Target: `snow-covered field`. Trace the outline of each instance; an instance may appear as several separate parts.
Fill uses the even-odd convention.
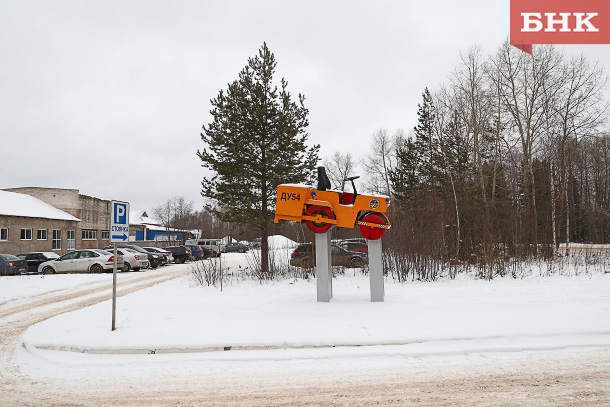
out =
[[[597,274],[584,277],[532,277],[525,279],[500,278],[492,281],[477,280],[469,276],[461,276],[458,280],[429,283],[410,282],[402,284],[386,279],[385,303],[370,303],[368,278],[353,269],[333,280],[333,299],[328,303],[316,303],[316,281],[289,280],[260,283],[256,280],[235,278],[222,288],[197,285],[189,275],[119,298],[117,305],[117,331],[110,331],[111,305],[109,301],[52,318],[31,327],[23,335],[24,350],[19,353],[22,364],[41,373],[55,371],[59,364],[69,368],[92,364],[99,367],[151,363],[154,354],[155,361],[201,360],[218,362],[236,360],[303,360],[354,357],[396,357],[446,356],[488,352],[557,351],[610,348],[610,274]],[[55,290],[72,290],[93,284],[105,284],[111,276],[65,275],[38,277],[15,278],[0,285],[0,306]],[[224,261],[237,271],[247,268],[247,254],[227,254]]]

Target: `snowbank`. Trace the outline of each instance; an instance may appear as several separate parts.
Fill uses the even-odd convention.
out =
[[[273,250],[278,249],[291,249],[295,248],[298,244],[292,240],[282,235],[274,235],[268,237],[269,248]]]

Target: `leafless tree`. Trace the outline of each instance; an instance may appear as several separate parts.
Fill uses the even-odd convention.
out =
[[[168,200],[160,204],[153,209],[153,213],[156,219],[160,221],[162,226],[164,226],[167,232],[168,240],[170,240],[170,233],[173,216],[173,199],[168,199]]]
[[[603,100],[603,93],[608,83],[608,78],[604,75],[603,70],[598,64],[592,65],[582,56],[572,58],[562,66],[562,83],[552,106],[558,119],[561,171],[561,182],[562,195],[565,201],[566,213],[566,237],[567,251],[569,255],[570,229],[570,220],[566,149],[569,137],[573,139],[576,144],[580,138],[598,134],[600,125],[607,120],[608,103]]]
[[[193,201],[188,201],[182,196],[176,196],[159,205],[152,210],[154,214],[161,222],[166,229],[169,237],[171,231],[180,231],[185,232],[196,228],[195,215],[193,211]]]
[[[493,112],[486,72],[486,63],[482,54],[482,49],[478,46],[474,46],[465,53],[460,53],[459,62],[451,78],[454,95],[454,108],[467,128],[468,133],[472,136],[472,153],[482,200],[486,203],[486,183],[483,173],[483,155],[482,140],[484,133],[488,130]]]
[[[391,189],[389,175],[396,165],[396,147],[406,136],[404,130],[398,129],[393,136],[389,135],[386,129],[382,128],[373,133],[373,139],[369,153],[365,155],[363,163],[366,175],[365,180],[367,190],[373,193],[384,194],[391,197]]]
[[[345,184],[345,179],[353,175],[356,167],[350,152],[343,154],[336,151],[332,157],[323,159],[323,164],[326,168],[327,174],[332,185],[337,189],[344,190]]]
[[[538,46],[534,56],[526,54],[505,42],[500,48],[497,54],[491,59],[493,66],[499,74],[496,78],[499,82],[498,86],[503,107],[510,115],[512,119],[512,127],[520,143],[520,150],[522,183],[528,218],[527,229],[531,232],[530,243],[532,247],[537,248],[538,239],[537,234],[538,224],[536,198],[536,187],[534,169],[534,159],[538,142],[544,131],[545,121],[543,111],[545,94],[544,86],[556,70],[560,68],[562,61],[562,55],[552,46]]]
[[[187,201],[183,196],[179,196],[174,198],[174,217],[173,222],[174,228],[186,231],[195,227],[194,220],[193,205],[193,201]]]

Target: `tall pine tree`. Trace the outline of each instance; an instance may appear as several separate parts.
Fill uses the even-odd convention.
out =
[[[422,95],[423,100],[422,104],[418,104],[418,124],[414,129],[415,139],[406,139],[397,149],[397,166],[390,174],[390,179],[397,197],[404,202],[415,197],[420,192],[434,192],[439,186],[442,175],[442,157],[439,138],[434,129],[435,111],[432,97],[427,88]]]
[[[206,208],[223,221],[248,224],[258,229],[261,235],[261,264],[263,273],[269,271],[267,238],[270,226],[273,222],[276,189],[278,184],[305,182],[313,172],[318,160],[319,144],[308,148],[307,143],[308,110],[303,105],[305,97],[299,93],[297,102],[293,102],[287,88],[288,83],[282,77],[280,90],[273,82],[276,65],[275,57],[264,43],[255,58],[249,58],[247,66],[240,72],[237,80],[230,84],[225,93],[222,89],[217,97],[211,100],[213,121],[203,128],[202,139],[206,147],[197,152],[205,168],[212,170],[215,175],[202,181],[202,195],[213,202]]]
[[[418,156],[415,145],[411,139],[405,139],[396,149],[396,153],[397,159],[396,168],[389,172],[389,178],[392,185],[392,189],[398,199],[399,204],[404,205],[414,197],[419,187],[418,170]]]
[[[418,123],[414,130],[416,138],[414,143],[418,156],[418,171],[421,183],[432,190],[436,189],[441,175],[441,164],[442,158],[440,154],[438,135],[435,134],[434,128],[435,113],[433,99],[427,87],[422,95],[423,103],[418,105]]]

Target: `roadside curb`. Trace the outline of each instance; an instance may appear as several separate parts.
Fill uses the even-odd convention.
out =
[[[38,350],[43,351],[68,352],[96,355],[133,355],[219,353],[231,351],[311,350],[322,349],[329,349],[362,350],[368,355],[382,355],[391,354],[415,357],[431,355],[463,355],[471,353],[503,353],[537,351],[554,351],[571,349],[604,348],[610,350],[610,331],[608,332],[594,332],[564,335],[558,334],[539,336],[462,338],[434,338],[411,341],[397,342],[386,342],[359,344],[352,343],[304,344],[296,344],[284,343],[280,345],[244,345],[188,347],[164,347],[154,348],[150,347],[126,348],[96,348],[71,345],[27,344],[22,340],[22,347],[33,354]],[[543,337],[546,343],[540,344]]]

